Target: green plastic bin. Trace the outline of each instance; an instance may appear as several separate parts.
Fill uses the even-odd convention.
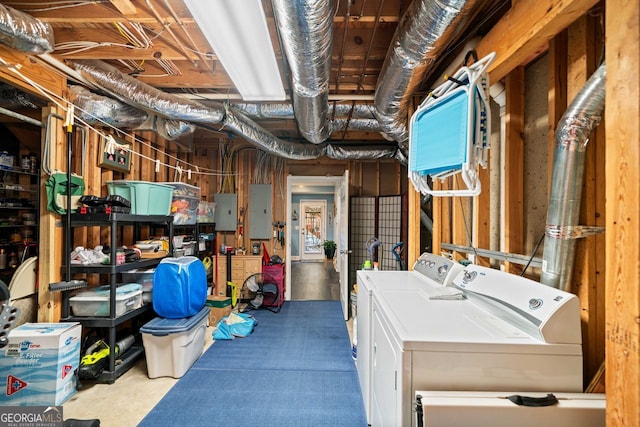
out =
[[[117,180],[117,181],[107,181],[107,188],[110,195],[118,195],[123,197],[130,201],[131,205],[131,214],[142,215],[170,215],[173,192],[173,187],[168,185],[144,181]]]

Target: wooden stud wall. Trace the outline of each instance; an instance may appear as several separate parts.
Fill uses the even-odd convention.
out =
[[[522,254],[524,246],[524,216],[523,207],[524,187],[523,183],[524,151],[523,142],[524,122],[524,67],[518,67],[507,75],[505,80],[506,92],[506,136],[503,162],[505,178],[505,246],[503,251],[509,253]],[[520,267],[516,264],[506,263],[505,270],[512,273],[520,273]]]
[[[604,348],[594,345],[599,340],[604,341],[603,328],[597,324],[598,308],[603,311],[604,291],[604,265],[597,254],[604,252],[604,235],[581,238],[576,243],[575,265],[573,274],[572,291],[580,299],[584,349],[583,360],[585,376],[585,384],[589,382],[604,360]],[[598,22],[600,17],[596,12],[581,17],[568,28],[567,101],[571,102],[597,68],[602,44],[599,40],[603,35]],[[579,224],[590,225],[604,225],[605,196],[597,184],[607,182],[604,170],[604,123],[596,128],[587,145],[584,175],[584,183],[581,203]]]
[[[640,426],[640,184],[640,74],[640,2],[636,1],[606,2],[606,61],[607,67],[606,90],[606,201],[606,273],[606,366],[607,426]]]

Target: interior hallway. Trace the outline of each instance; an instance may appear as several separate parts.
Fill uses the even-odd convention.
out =
[[[311,262],[291,261],[291,287],[291,300],[340,300],[340,290],[339,275],[332,264],[328,262]]]

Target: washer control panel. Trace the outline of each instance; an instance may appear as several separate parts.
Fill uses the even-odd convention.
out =
[[[414,266],[414,270],[424,275],[434,281],[445,286],[451,283],[453,279],[464,267],[457,262],[441,256],[435,255],[431,253],[423,253],[415,263]]]

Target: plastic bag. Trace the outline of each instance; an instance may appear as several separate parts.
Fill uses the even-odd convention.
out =
[[[242,313],[237,314],[231,313],[230,315],[222,319],[218,324],[217,328],[213,333],[213,340],[231,340],[236,338],[234,337],[245,337],[251,334],[257,322],[255,318],[250,314]]]
[[[66,213],[67,203],[67,174],[59,172],[54,172],[47,180],[45,184],[47,199],[47,209],[52,212],[62,215]],[[74,174],[71,175],[71,200],[72,212],[75,212],[79,207],[79,200],[85,190],[85,184],[82,177]]]

